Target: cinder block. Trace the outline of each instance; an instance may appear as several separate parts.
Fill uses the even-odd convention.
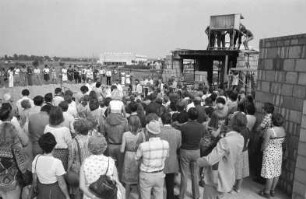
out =
[[[257,99],[254,101],[264,102],[268,102],[273,103],[273,94],[260,91],[256,91],[255,99]]]
[[[306,90],[304,86],[294,85],[293,90],[293,97],[295,97],[303,99],[306,97]]]
[[[306,73],[299,73],[298,82],[298,84],[302,85],[306,85]]]
[[[267,70],[273,70],[273,59],[266,59],[264,63],[264,69]]]
[[[283,58],[277,57],[278,58],[274,58],[273,61],[273,70],[282,71],[283,70],[283,66],[284,60]]]
[[[303,114],[306,115],[306,100],[304,100],[303,105]]]
[[[289,58],[301,58],[302,54],[302,46],[291,46],[289,49]]]
[[[293,90],[293,85],[289,84],[283,84],[282,87],[281,94],[287,96],[292,96]]]
[[[265,75],[265,80],[267,81],[271,81],[269,82],[275,81],[275,75],[276,75],[275,71],[270,71],[266,70],[268,71],[264,71]]]
[[[292,39],[291,41],[291,45],[296,45],[300,42],[299,41],[296,37],[296,39]]]
[[[281,94],[281,84],[280,83],[272,82],[271,85],[271,93],[276,94]]]
[[[267,58],[270,59],[276,58],[278,53],[278,48],[276,47],[272,47],[274,48],[267,48]]]
[[[301,142],[305,142],[306,144],[306,129],[305,128],[301,128],[300,131],[300,140]]]
[[[265,92],[270,92],[270,82],[262,81],[261,84],[261,90]]]
[[[280,71],[275,71],[275,80],[273,81],[280,82],[285,82],[286,72]]]
[[[288,83],[292,84],[296,84],[298,79],[298,73],[294,72],[287,72],[286,75],[285,82]]]
[[[306,59],[297,59],[296,62],[296,71],[306,71]]]
[[[302,38],[299,38],[298,40],[298,44],[306,45],[306,37]]]
[[[284,60],[283,69],[285,71],[295,71],[295,60],[293,59],[286,59]]]
[[[298,147],[298,153],[299,157],[297,163],[297,167],[300,168],[304,168],[305,170],[306,160],[306,153],[305,155],[306,147],[306,143],[304,142],[299,142]]]
[[[303,114],[299,111],[291,110],[290,113],[289,119],[291,122],[300,123],[301,123],[302,115]],[[295,129],[293,130],[294,132],[295,130]],[[296,124],[295,127],[296,128]]]
[[[305,196],[306,190],[306,185],[297,181],[295,181],[293,185],[293,197],[291,198],[296,199],[305,199],[304,194]]]

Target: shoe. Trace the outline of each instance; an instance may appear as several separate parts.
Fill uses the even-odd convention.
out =
[[[275,197],[275,192],[276,191],[272,190],[270,192],[271,197]]]
[[[265,193],[264,190],[261,190],[258,194],[263,197],[266,198],[270,199],[271,197],[272,196],[268,193]]]

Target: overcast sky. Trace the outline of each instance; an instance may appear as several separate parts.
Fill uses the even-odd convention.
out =
[[[0,55],[9,54],[28,54],[58,56],[97,56],[104,52],[133,52],[154,57],[163,57],[171,51],[177,48],[194,49],[205,49],[207,45],[207,40],[204,30],[209,23],[210,15],[241,13],[245,18],[242,23],[253,32],[255,38],[250,45],[258,48],[259,40],[263,38],[295,34],[306,33],[306,0],[0,0]]]

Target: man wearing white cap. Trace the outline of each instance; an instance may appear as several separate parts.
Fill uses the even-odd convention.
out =
[[[151,199],[151,193],[153,193],[153,198],[163,198],[164,179],[165,175],[163,169],[164,171],[165,161],[169,154],[169,142],[160,139],[159,135],[161,131],[160,128],[160,122],[153,120],[145,126],[149,136],[149,140],[140,144],[138,149],[136,153],[136,160],[140,160],[139,188],[140,186],[140,198],[145,199]]]

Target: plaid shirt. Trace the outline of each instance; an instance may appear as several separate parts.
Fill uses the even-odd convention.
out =
[[[148,172],[149,173],[158,171],[164,169],[165,161],[169,154],[169,144],[166,140],[162,140],[158,137],[154,137],[156,138],[150,138],[149,141],[140,144],[136,153],[136,160],[138,160],[142,159],[141,163],[140,164],[140,170],[144,172]]]

